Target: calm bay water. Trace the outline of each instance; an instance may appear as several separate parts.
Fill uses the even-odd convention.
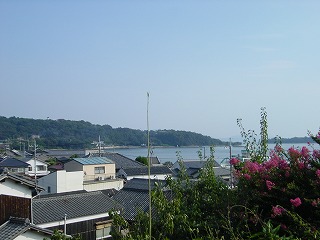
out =
[[[173,163],[177,161],[178,157],[177,156],[177,152],[185,160],[198,160],[199,158],[198,152],[201,151],[203,156],[210,156],[210,146],[205,147],[153,147],[150,153],[152,157],[158,157],[161,163],[169,161]],[[148,148],[115,148],[113,149],[109,149],[106,151],[113,152],[117,152],[129,158],[134,159],[139,156],[147,156],[148,152]],[[225,159],[230,157],[230,151],[228,146],[224,147],[225,146],[216,146],[214,154],[215,160],[219,163],[226,161]],[[232,156],[241,156],[241,150],[244,150],[244,147],[232,147],[231,152]],[[303,146],[305,146],[309,148],[307,143],[302,144],[282,144],[283,149],[288,149],[293,146],[300,148]],[[273,149],[275,145],[273,144],[269,144],[269,149]],[[318,148],[319,145],[315,145],[314,147]]]

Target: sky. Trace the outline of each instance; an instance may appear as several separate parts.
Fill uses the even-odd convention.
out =
[[[147,130],[147,105],[150,130],[169,129],[190,131],[221,139],[235,138],[241,134],[236,120],[241,117],[244,128],[254,130],[259,133],[261,107],[266,107],[269,137],[280,136],[284,138],[307,136],[309,130],[314,133],[318,132],[320,125],[319,90],[320,62],[320,1],[271,0],[265,1],[244,0],[212,1],[167,0],[155,1],[131,0],[115,1],[93,0],[89,1],[75,0],[40,1],[28,0],[0,0],[0,116],[21,118],[83,120],[96,124]]]

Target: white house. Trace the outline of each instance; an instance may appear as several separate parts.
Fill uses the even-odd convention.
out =
[[[21,160],[25,162],[29,165],[28,169],[25,174],[32,177],[41,177],[49,174],[50,173],[48,170],[48,164],[46,163],[33,158],[29,159],[25,158],[27,159],[23,159]]]
[[[69,174],[69,172],[77,172],[82,171],[82,180],[81,182],[83,186],[82,190],[90,191],[94,191],[115,188],[113,189],[119,190],[123,188],[123,179],[116,178],[115,167],[115,163],[111,160],[105,157],[94,157],[90,158],[75,158],[69,162],[65,163],[64,167],[67,173],[65,174]]]
[[[74,191],[83,190],[83,171],[76,171],[68,172],[65,170],[60,170],[51,173],[43,177],[38,179],[38,184],[46,190],[40,193],[42,194],[59,193],[65,192],[69,192]]]

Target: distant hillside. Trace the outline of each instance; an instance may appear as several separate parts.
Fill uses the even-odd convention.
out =
[[[4,117],[0,117],[0,140],[6,140],[17,147],[20,146],[20,142],[24,140],[31,139],[32,136],[37,138],[37,144],[45,148],[64,148],[73,149],[91,147],[98,142],[98,136],[105,145],[136,146],[147,145],[147,132],[145,131],[126,128],[113,128],[108,125],[97,125],[84,121],[74,121],[61,119],[57,120],[49,120],[32,119],[13,117],[8,118]],[[151,144],[154,146],[195,146],[222,145],[226,143],[216,139],[193,132],[169,130],[160,130],[156,131],[150,131]]]
[[[284,143],[304,143],[313,142],[312,138],[310,137],[295,137],[291,138],[281,138],[281,142]],[[269,139],[268,143],[275,143],[275,139]]]

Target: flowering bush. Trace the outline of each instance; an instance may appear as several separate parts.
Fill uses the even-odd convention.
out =
[[[273,223],[283,226],[281,230],[284,234],[288,234],[296,236],[305,237],[307,232],[314,236],[315,229],[320,229],[320,156],[318,150],[310,151],[306,146],[299,149],[291,148],[285,151],[278,145],[270,154],[269,159],[263,162],[251,161],[241,162],[231,158],[231,163],[234,169],[234,175],[238,183],[237,188],[241,204],[258,212],[264,220],[272,219]]]

